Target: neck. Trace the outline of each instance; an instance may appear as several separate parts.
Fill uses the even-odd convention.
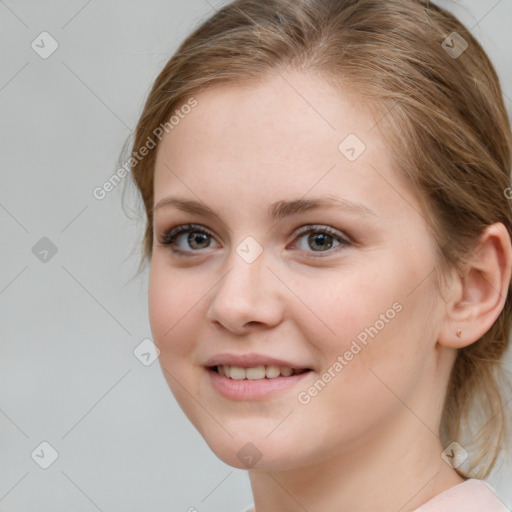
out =
[[[378,432],[368,432],[347,450],[331,447],[331,456],[316,461],[310,465],[290,469],[250,470],[250,476],[256,512],[274,512],[297,511],[318,512],[328,510],[363,512],[378,510],[382,512],[411,512],[441,492],[465,480],[440,457],[443,447],[437,435],[405,407],[402,416],[386,426],[380,425]]]

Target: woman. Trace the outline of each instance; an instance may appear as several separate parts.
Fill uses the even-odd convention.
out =
[[[178,404],[217,456],[227,464],[249,470],[256,512],[294,510],[409,511],[507,510],[496,494],[485,482],[509,434],[500,363],[509,341],[512,219],[509,199],[512,137],[497,75],[482,47],[459,21],[436,5],[415,0],[235,0],[203,23],[184,41],[156,79],[136,129],[133,152],[145,158],[133,161],[132,174],[147,214],[143,260],[150,263],[149,304],[150,323],[162,370]]]

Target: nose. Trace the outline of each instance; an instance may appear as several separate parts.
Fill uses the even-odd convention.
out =
[[[219,329],[225,329],[236,334],[243,334],[254,328],[265,329],[278,325],[281,320],[285,306],[285,292],[286,288],[277,276],[275,270],[268,268],[271,264],[265,256],[265,251],[252,262],[247,261],[237,253],[234,253],[228,264],[228,268],[213,289],[211,296],[211,301],[207,313],[207,319]]]

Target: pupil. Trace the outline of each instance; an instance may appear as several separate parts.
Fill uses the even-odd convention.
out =
[[[193,234],[195,233],[190,233],[188,238],[189,244],[190,242],[193,247],[193,242],[194,244],[197,240],[198,237],[200,239],[203,238],[203,242],[207,240],[207,235],[203,233],[199,233]],[[201,241],[199,241],[199,244],[201,244]]]
[[[330,248],[332,244],[332,241],[329,245],[326,241],[326,239],[330,238],[330,235],[322,234],[313,234],[308,238],[310,238],[310,242],[314,241],[315,245],[319,239],[321,243],[316,245],[319,245],[321,249],[326,247]]]

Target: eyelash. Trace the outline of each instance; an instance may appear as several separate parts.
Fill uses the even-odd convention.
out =
[[[158,241],[165,246],[169,246],[173,253],[185,256],[193,256],[193,253],[202,252],[199,250],[184,251],[176,248],[176,240],[181,234],[193,232],[205,234],[213,238],[214,235],[200,225],[194,224],[185,224],[170,229],[163,234],[162,239]],[[326,251],[306,251],[299,249],[299,253],[310,255],[315,252],[324,253],[328,253],[327,256],[334,251],[343,247],[353,245],[351,241],[339,235],[338,232],[327,226],[317,225],[310,225],[299,228],[296,238],[294,241],[302,235],[313,233],[325,233],[336,239],[340,244],[337,248],[333,248]],[[312,257],[317,258],[327,257],[323,255],[314,256]]]

